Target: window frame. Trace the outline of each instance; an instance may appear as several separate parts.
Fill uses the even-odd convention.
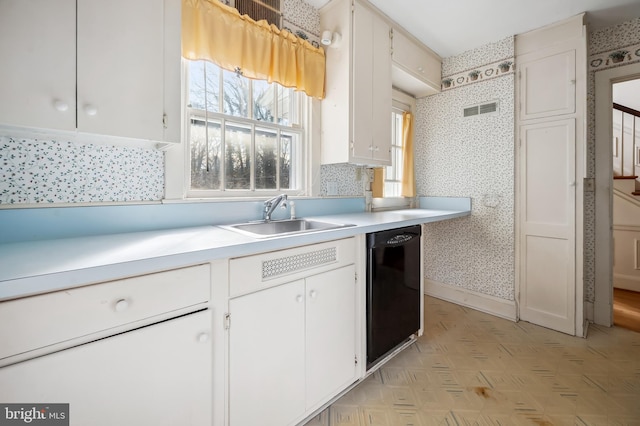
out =
[[[383,197],[372,198],[372,210],[389,210],[403,208],[411,208],[415,203],[415,197],[405,197],[401,196],[395,197]],[[411,112],[415,116],[415,98],[394,88],[393,90],[392,105],[392,112],[398,112],[404,111]],[[393,114],[391,114],[389,119],[393,120]],[[414,141],[414,151],[415,149],[415,139]],[[392,124],[392,133],[394,127]]]
[[[311,140],[309,128],[310,124],[311,110],[313,103],[311,98],[298,91],[292,91],[298,98],[296,114],[299,122],[290,126],[279,124],[277,111],[273,122],[263,121],[223,113],[222,105],[218,105],[220,112],[206,112],[188,107],[190,95],[189,66],[190,61],[182,59],[183,77],[183,100],[182,104],[183,144],[182,154],[184,158],[183,165],[183,198],[188,200],[237,198],[242,199],[262,198],[285,193],[290,196],[307,196],[310,192],[310,186],[309,181],[310,171],[313,167],[311,156],[312,148],[309,144]],[[251,127],[251,160],[250,189],[191,189],[191,144],[190,135],[192,114],[193,110],[201,112],[196,116],[204,121],[217,121],[221,122],[222,144],[222,150],[221,155],[224,159],[224,142],[225,122],[231,122]],[[298,170],[294,179],[299,182],[298,189],[255,189],[256,127],[272,130],[278,135],[276,141],[280,144],[280,134],[285,133],[297,134],[299,149],[296,155],[298,159]],[[253,98],[253,83],[249,90],[249,99]],[[226,177],[224,171],[220,179],[223,186]],[[223,72],[221,68],[220,78],[224,85]],[[253,104],[249,108],[253,116]]]

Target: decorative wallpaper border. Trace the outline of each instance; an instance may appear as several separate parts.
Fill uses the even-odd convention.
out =
[[[640,61],[640,43],[633,45],[604,52],[592,55],[589,58],[589,71],[596,71],[622,65],[626,65]]]
[[[320,36],[309,31],[301,27],[290,21],[283,19],[283,28],[291,33],[304,40],[308,41],[316,48],[320,47]]]
[[[471,84],[495,78],[514,73],[515,69],[515,57],[511,57],[506,59],[501,60],[485,65],[466,70],[446,77],[442,79],[441,87],[443,91],[449,90]]]

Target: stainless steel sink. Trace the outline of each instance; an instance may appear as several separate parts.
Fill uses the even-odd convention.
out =
[[[229,229],[258,238],[303,233],[342,228],[356,225],[350,224],[339,224],[313,220],[295,219],[289,220],[281,220],[262,222],[253,222],[222,226],[222,228]]]

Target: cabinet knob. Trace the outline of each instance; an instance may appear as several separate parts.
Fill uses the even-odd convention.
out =
[[[122,312],[126,310],[128,308],[129,304],[127,300],[125,299],[121,299],[116,302],[115,307],[116,312]]]
[[[63,112],[67,111],[69,109],[69,105],[65,102],[60,100],[55,100],[53,104],[55,109],[58,111]]]
[[[317,296],[317,292],[315,290],[311,290],[309,294],[309,295],[311,299],[315,299]]]
[[[209,340],[209,336],[208,333],[204,332],[198,334],[197,339],[198,342],[203,343],[207,342]]]
[[[92,116],[94,116],[98,113],[97,108],[91,105],[85,105],[84,107],[84,111],[87,115]]]
[[[301,295],[297,295],[295,299],[297,303],[301,303],[303,300],[303,296]]]

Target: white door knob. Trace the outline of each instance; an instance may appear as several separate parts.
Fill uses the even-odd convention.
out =
[[[97,113],[97,108],[91,105],[85,105],[84,107],[84,111],[87,115],[91,116],[95,116]]]
[[[303,300],[303,296],[301,295],[297,295],[295,300],[297,301],[295,302],[301,303]]]
[[[121,299],[117,301],[115,305],[115,309],[117,312],[121,312],[125,311],[128,307],[129,305],[127,300],[125,299]]]
[[[59,100],[55,100],[54,102],[54,106],[57,111],[64,112],[68,110],[69,106],[66,102]]]
[[[312,299],[315,299],[317,296],[317,292],[315,290],[311,290],[309,294]]]
[[[198,334],[197,339],[198,342],[203,343],[208,341],[209,340],[209,336],[208,333],[204,332]]]

